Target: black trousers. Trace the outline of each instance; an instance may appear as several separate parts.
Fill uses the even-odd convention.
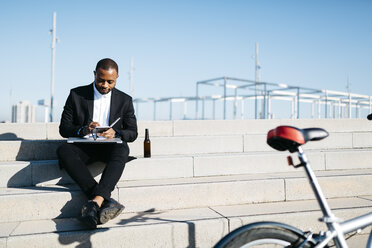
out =
[[[111,193],[114,189],[122,174],[129,155],[129,148],[126,142],[120,144],[116,143],[102,144],[75,144],[77,143],[69,144],[63,144],[57,149],[57,153],[60,165],[80,187],[89,199],[92,199],[96,196],[101,196],[106,200],[110,199]],[[86,165],[97,161],[101,161],[107,163],[104,169],[100,180],[98,183],[91,174]]]

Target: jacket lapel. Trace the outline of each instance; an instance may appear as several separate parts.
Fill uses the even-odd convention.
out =
[[[110,108],[109,121],[109,125],[115,121],[118,116],[116,116],[118,111],[118,107],[116,103],[117,93],[117,92],[116,88],[113,88],[111,97]]]

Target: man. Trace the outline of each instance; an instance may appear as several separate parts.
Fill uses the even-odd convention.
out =
[[[125,164],[128,160],[129,150],[127,142],[133,142],[137,137],[137,124],[131,97],[115,88],[117,77],[118,79],[118,65],[111,59],[106,58],[99,61],[94,72],[94,82],[88,85],[75,88],[71,90],[64,107],[59,128],[60,133],[64,138],[73,137],[82,137],[91,133],[94,128],[98,126],[108,126],[120,117],[118,122],[111,128],[99,135],[108,138],[121,138],[122,143],[81,143],[63,144],[57,149],[57,153],[60,164],[79,186],[88,198],[88,202],[83,206],[82,211],[81,219],[89,228],[96,228],[97,224],[102,224],[119,215],[125,207],[111,198],[111,194],[120,178],[124,169]],[[100,180],[98,184],[91,174],[86,165],[95,161],[100,161],[107,162]]]

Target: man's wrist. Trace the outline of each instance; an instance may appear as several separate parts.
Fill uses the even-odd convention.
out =
[[[115,137],[114,135],[115,138],[120,138],[121,136],[119,131],[118,133],[118,131],[114,129],[115,133]]]
[[[84,135],[89,134],[87,132],[88,126],[84,126],[80,128],[77,133],[78,136],[81,137],[86,136]]]

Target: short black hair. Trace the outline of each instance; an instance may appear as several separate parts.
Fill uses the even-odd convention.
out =
[[[95,71],[96,71],[100,68],[105,70],[114,69],[115,69],[117,73],[119,73],[118,71],[118,67],[117,63],[113,60],[109,58],[106,58],[102,59],[97,63]]]

